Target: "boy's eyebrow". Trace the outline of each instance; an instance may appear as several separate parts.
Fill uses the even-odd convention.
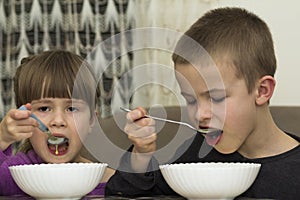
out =
[[[200,94],[201,96],[205,95],[203,96],[208,95],[214,93],[226,93],[225,89],[222,89],[214,88],[210,90],[208,90]],[[193,96],[193,95],[183,92],[181,92],[181,95],[186,96]]]
[[[193,95],[183,92],[181,92],[181,95],[184,96],[188,96],[192,97]]]
[[[225,93],[225,88],[221,89],[216,88],[209,90],[204,93],[209,93],[207,94],[212,93],[219,93],[220,92]]]

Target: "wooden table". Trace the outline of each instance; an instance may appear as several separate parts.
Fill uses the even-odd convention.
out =
[[[116,196],[106,197],[94,195],[92,196],[85,196],[80,200],[186,200],[186,199],[182,197],[166,196],[156,196],[148,197],[150,196],[140,197],[131,198],[127,197],[122,197]],[[34,198],[27,196],[0,196],[0,200],[34,200]],[[241,197],[239,198],[234,199],[237,200],[273,200],[271,199],[261,199],[251,198]]]

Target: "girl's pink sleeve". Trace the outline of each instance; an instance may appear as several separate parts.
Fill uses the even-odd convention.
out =
[[[12,146],[10,145],[6,150],[2,151],[0,151],[0,164],[2,164],[6,159],[12,155]]]

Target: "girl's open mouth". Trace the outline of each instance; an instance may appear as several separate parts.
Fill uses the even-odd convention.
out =
[[[62,143],[58,144],[52,144],[48,142],[48,146],[49,150],[53,155],[60,156],[66,154],[68,150],[69,144],[69,140],[68,138],[64,138],[64,141]]]
[[[211,132],[210,132],[205,135],[205,139],[208,145],[209,144],[211,146],[213,146],[217,144],[220,140],[222,136],[223,131],[221,130],[216,130]]]

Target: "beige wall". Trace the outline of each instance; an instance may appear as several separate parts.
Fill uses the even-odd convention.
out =
[[[275,49],[277,57],[278,69],[276,76],[277,82],[277,87],[271,103],[273,105],[300,105],[300,32],[300,1],[296,0],[219,0],[214,2],[214,7],[235,6],[243,7],[255,13],[265,20],[272,32],[275,45]]]
[[[162,0],[145,0],[143,1],[136,1],[140,9],[141,13],[136,13],[136,15],[142,16],[137,26],[146,27],[160,27],[183,32],[193,23],[208,10],[218,7],[231,6],[237,6],[242,7],[257,14],[268,24],[273,36],[278,65],[278,69],[276,75],[277,84],[275,92],[271,101],[271,105],[278,106],[300,106],[300,83],[298,83],[300,72],[300,52],[300,17],[300,0]],[[152,85],[146,88],[138,86],[133,97],[132,107],[140,106],[151,107],[154,105],[160,105],[169,106],[178,105],[178,102],[185,104],[184,100],[180,96],[176,81],[168,74],[163,74],[161,70],[156,70],[147,66],[147,72],[141,76],[134,76],[134,82],[140,79],[144,80],[149,79],[163,84],[154,86]],[[170,58],[171,54],[152,51],[149,53],[141,52],[142,56],[135,56],[134,66],[139,66],[143,63],[157,63],[174,68]],[[164,41],[173,41],[169,38],[164,38]],[[166,87],[167,83],[171,83],[169,88]],[[161,35],[153,37],[161,39]],[[171,95],[172,92],[177,95]],[[172,8],[169,7],[172,3]]]

